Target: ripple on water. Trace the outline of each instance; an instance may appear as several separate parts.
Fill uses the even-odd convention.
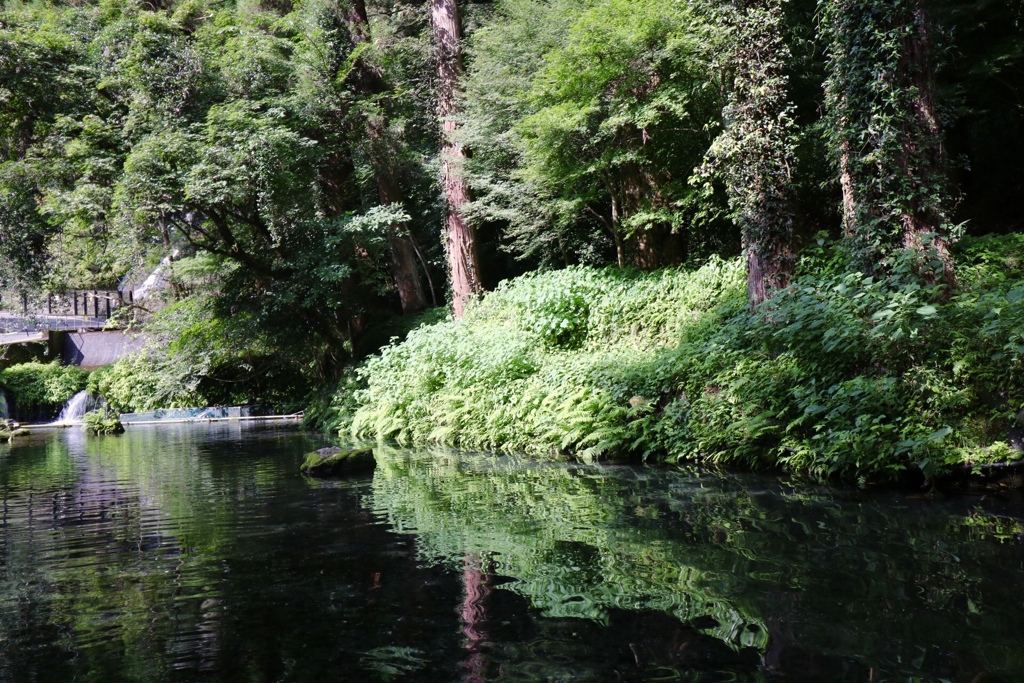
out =
[[[656,469],[525,462],[506,457],[380,451],[376,475],[333,483],[309,482],[296,471],[303,455],[317,445],[299,434],[207,425],[134,428],[120,438],[86,439],[78,430],[31,438],[0,457],[0,681],[136,680],[147,681],[321,680],[414,681],[767,681],[951,680],[1024,680],[1022,568],[1020,512],[995,502],[908,502],[904,496],[786,485],[759,477],[690,476]]]

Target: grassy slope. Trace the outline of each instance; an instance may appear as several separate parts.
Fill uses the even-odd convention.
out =
[[[469,448],[572,453],[585,459],[639,456],[737,465],[750,468],[776,467],[820,476],[890,477],[917,463],[929,474],[958,463],[999,461],[1017,457],[1006,442],[1006,431],[1024,405],[1024,238],[1014,236],[966,241],[959,251],[960,290],[953,298],[937,304],[934,293],[912,282],[887,282],[830,269],[825,260],[805,260],[806,275],[755,314],[744,309],[744,275],[739,261],[715,261],[694,272],[671,270],[648,274],[579,268],[521,277],[487,296],[460,321],[426,326],[367,362],[347,430],[356,436],[410,443],[435,442]]]

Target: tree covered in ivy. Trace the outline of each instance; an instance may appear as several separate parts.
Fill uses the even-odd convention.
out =
[[[827,114],[825,124],[839,173],[843,211],[843,230],[860,262],[867,268],[891,269],[900,250],[911,250],[923,255],[918,268],[928,279],[951,285],[955,279],[947,244],[952,235],[948,213],[949,197],[940,110],[936,100],[934,31],[924,0],[897,0],[889,3],[872,0],[825,0],[821,5],[821,34],[826,46],[830,71],[825,87]]]
[[[734,220],[741,232],[747,267],[748,298],[755,306],[788,285],[793,267],[793,187],[796,159],[796,124],[793,105],[788,96],[788,77],[786,70],[791,53],[784,41],[782,0],[740,0],[721,9],[720,16],[726,32],[719,68],[728,76],[728,97],[723,112],[723,129],[708,151],[708,163],[699,171],[705,178],[715,173],[724,179]]]

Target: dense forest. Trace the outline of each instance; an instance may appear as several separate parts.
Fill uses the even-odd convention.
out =
[[[1024,5],[1022,0],[194,0],[6,3],[0,13],[0,289],[26,294],[135,286],[159,266],[167,273],[165,290],[120,311],[120,323],[146,334],[147,350],[77,380],[121,410],[246,403],[306,409],[309,422],[354,437],[606,458],[636,457],[783,469],[825,477],[892,478],[914,466],[930,477],[954,468],[1017,459],[1024,423]]]

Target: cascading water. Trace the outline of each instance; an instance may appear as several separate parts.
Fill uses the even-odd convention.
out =
[[[165,288],[169,281],[167,272],[171,263],[177,258],[179,254],[178,250],[174,250],[172,254],[162,259],[160,263],[147,277],[141,285],[134,290],[134,300],[139,301],[144,299],[153,291]]]
[[[83,416],[88,412],[97,406],[97,401],[87,390],[82,390],[73,396],[65,405],[58,418],[57,423],[62,424],[76,424],[81,423]]]
[[[0,420],[6,420],[10,418],[8,406],[6,396],[3,390],[0,388]]]

